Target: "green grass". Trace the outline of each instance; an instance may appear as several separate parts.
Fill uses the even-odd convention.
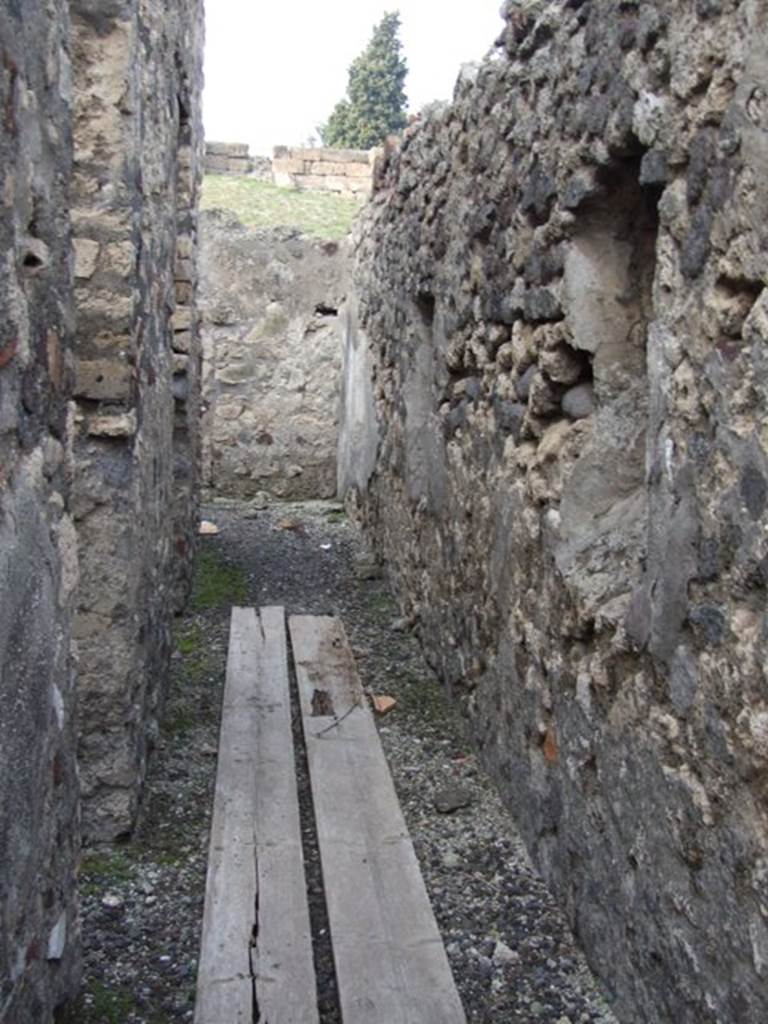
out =
[[[88,1002],[84,1002],[77,1017],[78,1024],[124,1024],[130,1012],[136,1009],[136,1002],[133,994],[124,989],[112,989],[99,982],[93,982],[86,990],[90,998]]]
[[[280,227],[294,227],[313,237],[330,240],[340,239],[350,232],[354,219],[362,204],[360,199],[319,192],[304,192],[275,186],[270,182],[238,177],[209,175],[204,178],[201,203],[202,209],[224,209],[232,212],[247,226],[263,228]]]
[[[100,891],[106,884],[126,882],[132,876],[132,868],[130,862],[123,854],[118,852],[111,853],[94,852],[83,857],[80,870],[81,888],[86,892],[91,893]]]
[[[235,605],[243,605],[247,603],[247,581],[244,573],[239,568],[229,564],[211,547],[202,547],[198,553],[190,605],[192,610],[199,612],[209,609]],[[195,638],[188,635],[188,643],[194,646]]]
[[[175,631],[175,644],[176,648],[182,655],[187,656],[204,655],[206,648],[206,641],[198,622],[186,622]]]

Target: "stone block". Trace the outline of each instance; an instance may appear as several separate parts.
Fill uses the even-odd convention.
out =
[[[193,321],[193,313],[191,307],[177,307],[171,319],[172,328],[174,333],[185,332],[189,332]]]
[[[98,360],[77,361],[75,368],[75,386],[74,393],[77,397],[95,400],[106,400],[121,401],[129,398],[132,392],[133,378],[133,368],[125,362],[118,359],[96,359]]]
[[[88,417],[87,427],[89,435],[95,437],[126,438],[131,437],[136,433],[137,423],[135,410],[126,413],[95,416]]]
[[[81,279],[90,279],[96,271],[100,248],[99,243],[91,239],[83,238],[74,238],[73,245],[75,264],[75,277]]]

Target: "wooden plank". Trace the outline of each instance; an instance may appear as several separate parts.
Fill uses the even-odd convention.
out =
[[[367,705],[341,623],[330,617],[292,616],[289,621],[297,673],[342,1015],[345,1024],[464,1024],[465,1017],[370,710]]]
[[[223,709],[195,1017],[195,1024],[253,1024],[255,999],[260,1020],[275,1024],[316,1024],[318,1016],[295,775],[284,614],[283,608],[263,608],[259,619],[253,608],[233,609]]]
[[[257,754],[256,832],[258,876],[258,931],[253,960],[257,1003],[261,1021],[270,1024],[316,1024],[319,1019],[304,866],[294,757],[284,609],[280,608],[261,608],[262,635]]]
[[[255,613],[252,609],[232,608],[227,670],[223,703],[199,965],[194,1024],[253,1024],[253,985],[250,960],[250,944],[256,915],[256,859],[254,829],[256,802],[253,762],[253,745],[257,729],[254,693],[257,671],[257,657],[254,642],[257,630]]]

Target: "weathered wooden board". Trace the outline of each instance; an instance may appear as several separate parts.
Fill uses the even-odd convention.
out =
[[[254,824],[256,807],[254,748],[257,732],[257,704],[254,696],[258,669],[257,649],[254,642],[258,630],[254,609],[233,608],[232,612],[226,680],[223,704],[200,955],[198,971],[195,1024],[253,1024],[253,985],[250,960],[250,945],[256,920],[256,858]]]
[[[257,753],[256,833],[258,878],[258,935],[253,959],[257,1002],[263,1024],[316,1024],[319,1018],[300,824],[291,718],[285,616],[283,608],[261,608],[262,668],[260,680]]]
[[[345,1024],[463,1024],[465,1017],[370,710],[367,706],[343,628],[338,620],[328,617],[292,616],[289,621],[297,674],[342,1014]]]
[[[277,608],[263,608],[260,619],[252,608],[232,610],[229,654],[223,708],[194,1024],[252,1024],[256,1005],[262,1021],[272,1024],[314,1024],[318,1018],[293,756],[284,612]]]

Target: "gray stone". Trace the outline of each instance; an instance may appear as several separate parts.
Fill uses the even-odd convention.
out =
[[[461,786],[451,785],[442,788],[434,793],[433,800],[433,804],[436,810],[442,814],[451,814],[458,810],[466,808],[470,806],[472,802],[472,794]]]
[[[534,364],[528,368],[518,380],[515,385],[515,391],[518,399],[522,402],[527,401],[529,395],[532,382],[537,372],[537,366]]]
[[[664,152],[657,150],[652,150],[644,154],[641,162],[640,173],[640,183],[643,185],[657,186],[666,184],[669,174],[667,158]]]
[[[587,383],[583,383],[570,388],[563,395],[561,404],[564,412],[573,420],[585,418],[591,415],[595,410],[594,385]]]
[[[740,489],[742,499],[752,519],[756,521],[761,519],[768,503],[768,487],[765,476],[753,464],[748,464],[744,469],[741,476]]]

